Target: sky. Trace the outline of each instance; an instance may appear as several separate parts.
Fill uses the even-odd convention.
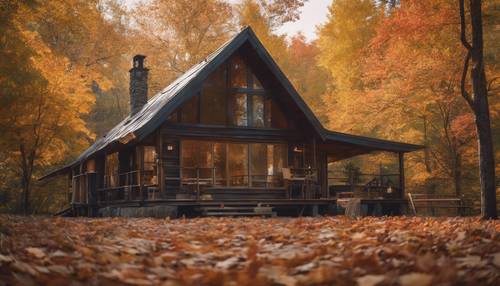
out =
[[[316,34],[317,26],[326,22],[327,21],[328,7],[332,0],[310,0],[300,9],[301,15],[299,20],[295,22],[285,24],[282,28],[278,30],[278,33],[286,34],[290,36],[295,34],[301,31],[308,40],[313,40],[317,38]]]
[[[277,31],[278,34],[287,34],[288,36],[292,36],[297,33],[301,31],[309,41],[313,40],[317,38],[316,31],[318,25],[322,24],[327,21],[328,7],[332,0],[309,0],[300,10],[301,15],[298,21],[286,24]],[[128,7],[132,7],[136,3],[141,0],[125,0],[125,2]],[[229,0],[229,2],[239,2],[239,0]]]

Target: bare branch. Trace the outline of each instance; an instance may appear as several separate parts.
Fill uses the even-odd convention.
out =
[[[473,48],[467,40],[466,35],[465,16],[464,0],[459,0],[460,12],[460,20],[461,36],[460,34],[461,41],[463,45],[466,49],[470,51]]]
[[[467,77],[468,69],[471,56],[471,50],[468,50],[464,60],[464,65],[462,73],[461,82],[461,94],[464,99],[465,99],[472,110],[475,110],[474,106],[474,102],[472,98],[466,89],[465,84]]]

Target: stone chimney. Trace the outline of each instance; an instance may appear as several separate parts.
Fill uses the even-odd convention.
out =
[[[148,69],[144,67],[144,59],[147,57],[143,55],[137,55],[133,57],[133,66],[130,70],[130,85],[129,89],[130,95],[130,101],[131,115],[133,115],[139,111],[147,102],[148,98]]]

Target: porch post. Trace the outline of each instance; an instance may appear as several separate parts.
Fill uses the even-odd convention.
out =
[[[404,164],[404,154],[403,152],[399,152],[398,154],[399,160],[399,181],[401,192],[400,196],[402,197],[400,198],[404,198],[405,192],[405,183]]]
[[[139,174],[138,172],[139,178],[138,176],[139,182],[139,190],[140,198],[141,202],[143,202],[145,198],[144,187],[144,182],[143,178],[144,170],[144,149],[145,149],[143,145],[142,145],[138,147],[139,155]]]
[[[160,197],[164,196],[166,192],[164,188],[164,180],[163,159],[163,135],[160,131],[161,129],[157,132],[156,137],[156,156],[155,161],[156,159],[157,173],[157,183],[159,190]]]
[[[317,157],[316,143],[316,139],[314,136],[312,140],[313,146],[313,160],[314,170],[315,168],[317,172],[317,159],[316,155]]]

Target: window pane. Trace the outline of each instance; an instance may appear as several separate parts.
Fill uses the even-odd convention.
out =
[[[195,96],[192,98],[182,106],[181,122],[184,123],[189,123],[194,124],[198,123],[199,102],[199,96]]]
[[[252,126],[257,127],[264,127],[264,101],[263,96],[259,96],[255,95],[251,96],[252,100]]]
[[[214,143],[214,156],[215,178],[215,184],[218,185],[227,185],[227,181],[226,164],[227,163],[226,156],[226,146],[228,146],[224,143]]]
[[[260,82],[256,76],[254,74],[253,77],[253,89],[263,89],[263,88]]]
[[[271,120],[272,122],[271,107],[271,102],[273,102],[269,99],[266,99],[265,102],[265,127],[269,128],[272,127]]]
[[[191,140],[183,140],[181,145],[182,147],[181,151],[182,173],[182,179],[186,181],[197,178],[208,179],[212,177],[212,143],[208,142]]]
[[[153,170],[154,166],[156,165],[155,160],[156,154],[156,150],[155,146],[144,146],[144,169],[147,170]]]
[[[244,186],[248,185],[248,144],[228,144],[228,168],[230,183],[230,185],[235,186]]]
[[[231,59],[230,66],[230,74],[231,82],[230,87],[235,88],[247,88],[247,69],[245,64],[241,57],[237,56],[235,56]]]
[[[231,117],[230,120],[231,124],[237,126],[247,126],[247,95],[245,94],[234,94],[229,96],[229,105]]]
[[[250,162],[251,170],[251,181],[253,187],[265,187],[267,179],[267,145],[260,143],[256,143],[254,144],[250,144],[251,150],[251,158]]]
[[[119,166],[118,153],[116,152],[106,156],[105,163],[105,183],[107,187],[114,187],[118,186],[118,179],[119,181],[118,174]]]
[[[272,156],[273,165],[272,170],[273,168],[273,175],[278,176],[282,175],[282,168],[286,166],[287,152],[287,148],[285,144],[275,144],[271,145],[268,145],[273,148],[273,158]]]
[[[222,125],[226,124],[226,70],[224,65],[220,67],[207,78],[203,85],[201,96],[201,123],[210,124]]]
[[[144,172],[143,174],[144,178],[143,180],[144,184],[149,185],[155,185],[157,184],[157,180],[156,161],[155,163],[156,157],[156,150],[155,146],[144,146]]]

